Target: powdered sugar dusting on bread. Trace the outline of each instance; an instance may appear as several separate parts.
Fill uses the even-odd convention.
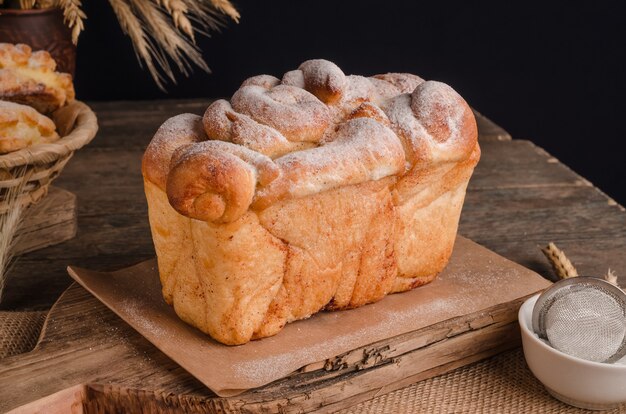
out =
[[[320,59],[304,61],[299,68],[302,72],[304,80],[305,89],[310,92],[323,102],[327,104],[332,104],[341,99],[346,87],[346,77],[342,70],[335,64],[326,60]]]
[[[220,100],[214,101],[206,110],[203,116],[202,121],[206,133],[210,139],[214,139],[226,141],[231,141],[231,134],[232,122],[227,115],[228,113],[232,113],[233,111],[232,107],[229,102],[221,98]]]
[[[235,114],[235,119],[232,125],[232,133],[231,138],[232,142],[261,153],[273,158],[283,155],[292,151],[296,145],[287,140],[281,133],[274,129],[265,125],[258,123],[248,116],[241,114]]]
[[[172,155],[172,164],[182,162],[205,153],[213,153],[216,157],[220,157],[221,153],[233,155],[239,158],[249,164],[256,169],[256,174],[260,183],[264,185],[268,184],[274,180],[280,175],[280,171],[276,165],[269,157],[257,152],[236,144],[220,141],[204,141],[183,148]]]
[[[281,171],[282,177],[268,186],[262,184],[257,190],[257,199],[278,199],[284,196],[299,197],[333,188],[405,173],[417,163],[431,163],[468,157],[471,151],[458,139],[471,141],[463,127],[466,118],[467,105],[453,89],[439,82],[426,82],[416,75],[389,73],[369,78],[353,75],[347,76],[333,63],[322,60],[310,60],[300,65],[299,69],[285,73],[282,80],[269,75],[260,75],[247,79],[229,101],[218,100],[208,108],[202,119],[209,138],[228,142],[257,154],[275,159],[274,167]],[[155,137],[155,146],[165,155],[186,142],[165,141]],[[180,134],[186,121],[180,119],[167,126],[156,136]],[[251,162],[257,169],[259,163]]]
[[[181,141],[190,141],[197,142],[207,139],[201,120],[203,119],[196,114],[185,113],[170,118],[163,123],[150,143],[148,148],[154,147],[158,151],[164,150],[170,153],[179,146],[181,145]]]
[[[478,131],[475,119],[469,106],[461,96],[452,88],[444,83],[433,81],[428,81],[416,88],[412,96],[412,107],[417,119],[432,134],[433,150],[432,155],[434,160],[451,161],[458,161],[469,158],[475,149]]]
[[[428,133],[422,124],[418,122],[414,115],[410,105],[411,101],[411,95],[407,94],[402,94],[388,101],[382,108],[389,118],[391,127],[401,140],[406,153],[408,162],[412,166],[420,160],[428,159],[430,148],[428,144]]]
[[[460,130],[459,125],[462,121],[464,108],[462,98],[450,87],[444,83],[433,81],[429,81],[422,84],[414,90],[411,96],[411,108],[416,117],[431,133],[434,138],[439,142],[443,142],[450,139],[453,140],[458,136]]]
[[[331,106],[331,110],[333,111],[333,121],[336,123],[341,123],[347,116],[364,102],[370,102],[374,104],[378,104],[378,93],[376,88],[369,79],[361,76],[350,75],[346,77],[346,86],[342,97],[337,103]]]
[[[247,79],[242,83],[241,87],[248,86],[259,86],[265,89],[269,89],[279,84],[280,80],[274,76],[268,75],[258,75]]]
[[[396,87],[400,93],[412,93],[416,87],[426,81],[419,76],[408,73],[388,73],[386,74],[375,75],[374,78],[390,83]]]
[[[396,96],[402,93],[398,87],[391,83],[384,80],[379,79],[375,77],[369,77],[368,80],[376,89],[379,101],[378,104],[382,104],[383,102]]]
[[[409,160],[413,165],[417,162],[428,162],[457,161],[470,156],[475,137],[468,129],[472,125],[467,125],[468,120],[475,123],[472,116],[468,117],[469,108],[463,99],[449,86],[440,82],[432,81],[427,81],[419,84],[411,94],[402,94],[386,102],[383,107],[391,122],[392,127],[402,140]]]
[[[210,138],[235,143],[273,158],[277,157],[301,148],[300,143],[292,143],[285,138],[282,134],[275,129],[257,122],[247,115],[235,112],[229,102],[224,100],[220,100],[215,102],[207,108],[203,118],[203,123]]]
[[[343,185],[356,184],[371,180],[377,180],[403,171],[405,158],[401,143],[390,129],[370,118],[355,118],[340,125],[333,141],[321,147],[289,154],[276,160],[276,163],[283,172],[281,179],[261,191],[259,197],[279,198],[285,195],[275,193],[285,191],[292,197],[301,197]],[[286,180],[289,185],[279,184],[280,180]]]
[[[285,85],[278,85],[268,91],[261,87],[255,86],[248,86],[240,88],[232,97],[231,104],[235,110],[251,117],[260,123],[276,129],[292,142],[318,142],[331,121],[328,108],[314,96],[305,90],[296,87]]]
[[[162,188],[165,188],[167,177],[170,167],[170,160],[173,153],[182,146],[207,139],[202,123],[202,118],[197,115],[188,113],[178,115],[170,118],[162,124],[145,151],[142,162],[142,171],[145,177]]]
[[[281,83],[287,85],[293,86],[304,89],[305,85],[304,80],[304,76],[301,70],[292,70],[294,71],[289,71],[284,74]]]

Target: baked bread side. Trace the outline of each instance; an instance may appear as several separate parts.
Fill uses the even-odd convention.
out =
[[[10,101],[31,106],[41,113],[48,114],[74,100],[75,94],[71,74],[55,72],[56,63],[47,51],[39,51],[33,52],[29,46],[24,44],[16,44],[0,43],[0,100]]]
[[[175,155],[176,163],[186,162],[185,152],[176,149],[193,149],[193,144],[204,141],[210,145],[202,126],[201,116],[183,113],[166,121],[157,132],[144,154],[142,165],[145,192],[148,204],[150,226],[157,255],[163,295],[166,302],[172,305],[181,319],[224,343],[235,344],[248,342],[255,331],[259,330],[271,301],[280,287],[287,250],[283,242],[273,236],[258,223],[258,218],[254,212],[245,212],[238,219],[228,223],[214,223],[212,219],[198,220],[179,214],[171,205],[166,191],[171,158]],[[196,167],[186,170],[197,177]]]
[[[448,85],[438,82],[420,82],[410,94],[401,94],[386,101],[382,107],[390,119],[391,127],[402,141],[408,163],[412,166],[400,177],[394,187],[394,202],[398,219],[395,244],[398,261],[398,276],[393,291],[399,292],[428,283],[444,268],[450,256],[456,235],[461,210],[470,176],[480,157],[480,148],[477,142],[477,127],[472,111],[462,98]]]
[[[308,317],[321,310],[348,309],[379,300],[389,293],[403,291],[431,281],[444,267],[451,252],[467,183],[480,154],[475,121],[467,104],[449,86],[406,74],[388,74],[370,78],[346,75],[329,61],[313,60],[279,78],[263,75],[247,79],[231,99],[213,102],[202,118],[187,114],[166,121],[144,154],[143,171],[151,225],[165,297],[181,318],[225,344],[239,344],[278,333],[286,323]]]

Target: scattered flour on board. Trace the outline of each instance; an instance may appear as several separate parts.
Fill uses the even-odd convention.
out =
[[[137,329],[140,333],[148,338],[153,337],[163,338],[168,336],[168,331],[156,320],[151,319],[144,311],[140,303],[130,298],[127,298],[120,302],[119,310],[121,313],[126,315],[129,323]]]

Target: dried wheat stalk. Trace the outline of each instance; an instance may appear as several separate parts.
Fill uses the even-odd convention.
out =
[[[72,31],[72,43],[77,44],[79,35],[84,29],[84,25],[83,20],[87,18],[81,7],[82,5],[81,0],[58,0],[59,6],[63,9],[64,19],[65,22]]]
[[[35,7],[36,1],[37,0],[19,0],[20,8],[23,9],[31,9]]]
[[[553,269],[560,279],[578,276],[578,272],[562,250],[558,249],[554,243],[550,242],[547,246],[541,249],[544,254],[550,263]]]
[[[171,72],[167,73],[168,66],[163,66],[165,59],[157,53],[143,27],[142,23],[133,12],[129,4],[122,0],[108,0],[111,5],[123,31],[130,37],[137,57],[140,63],[144,61],[155,82],[159,88],[164,89],[164,79],[162,75],[158,70],[155,64],[160,65],[169,77],[174,77]]]
[[[612,269],[609,268],[606,275],[605,274],[604,279],[610,283],[611,283],[616,286],[619,287],[618,281],[617,280],[617,276]]]
[[[56,6],[57,2],[57,0],[36,0],[36,4],[38,8],[43,9],[54,7]]]
[[[187,16],[189,10],[187,4],[181,0],[155,0],[158,5],[163,7],[170,14],[176,28],[191,38],[191,39],[195,44],[195,39],[192,25]]]
[[[196,22],[199,26],[214,29],[221,27],[219,16],[212,5],[208,4],[208,0],[110,0],[114,8],[121,25],[133,41],[136,53],[140,59],[146,61],[148,69],[159,87],[164,91],[164,82],[166,78],[175,83],[171,62],[185,75],[189,74],[193,64],[205,71],[210,71],[199,50],[195,45],[194,28],[191,21]],[[122,9],[118,3],[123,3],[126,7]],[[202,34],[208,34],[200,30],[195,30]],[[143,39],[139,44],[135,39]]]
[[[206,29],[218,31],[224,26],[223,19],[223,14],[214,7],[210,2],[210,0],[183,0],[187,6],[189,11],[189,19],[197,23],[195,29],[198,32],[206,36],[210,36]]]
[[[239,22],[240,15],[236,9],[229,0],[210,0],[213,6],[231,18],[236,22]]]
[[[23,191],[23,188],[27,181],[26,172],[26,168],[22,168],[14,173],[14,177],[20,179],[20,184],[9,188],[4,195],[3,201],[7,208],[6,212],[0,215],[0,303],[2,300],[8,269],[13,257],[13,248],[16,243],[16,233],[21,223],[23,208],[19,198]]]
[[[138,13],[146,27],[150,36],[154,41],[154,53],[166,54],[184,75],[188,75],[191,70],[191,62],[203,70],[209,72],[209,69],[198,48],[184,37],[179,35],[172,23],[167,19],[165,14],[159,10],[155,3],[144,0],[130,0],[130,4]],[[169,74],[172,72],[170,68],[169,61],[165,60],[161,66]],[[169,76],[172,81],[175,82],[174,76]]]
[[[554,243],[550,242],[546,247],[541,249],[553,268],[558,277],[562,279],[579,276],[576,269],[567,257],[563,251],[556,247]],[[619,287],[617,280],[617,275],[609,268],[603,279],[607,281],[618,287]]]
[[[206,72],[210,71],[199,50],[195,45],[195,33],[209,36],[208,30],[218,30],[223,26],[222,17],[227,16],[238,22],[240,17],[239,13],[229,0],[109,0],[124,33],[130,37],[140,64],[144,63],[159,88],[165,91],[164,85],[166,80],[176,81],[170,64],[172,61],[184,75],[188,75],[194,64]],[[84,29],[84,21],[87,17],[81,8],[81,0],[19,0],[21,8],[25,9],[53,7],[58,7],[63,10],[64,20],[72,32],[72,42],[76,44],[80,34]],[[1,5],[5,0],[0,0]]]

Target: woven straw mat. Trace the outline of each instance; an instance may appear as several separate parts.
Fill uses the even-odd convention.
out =
[[[47,314],[45,311],[37,312],[13,312],[8,311],[4,312],[0,312],[0,359],[29,351],[33,349],[36,344]]]
[[[535,379],[527,367],[521,348],[501,354],[483,361],[460,368],[443,375],[422,381],[343,410],[338,413],[349,414],[434,413],[505,413],[538,414],[611,413],[626,413],[626,404],[621,405],[619,409],[608,411],[592,411],[574,408],[559,401],[550,396],[539,381]]]

